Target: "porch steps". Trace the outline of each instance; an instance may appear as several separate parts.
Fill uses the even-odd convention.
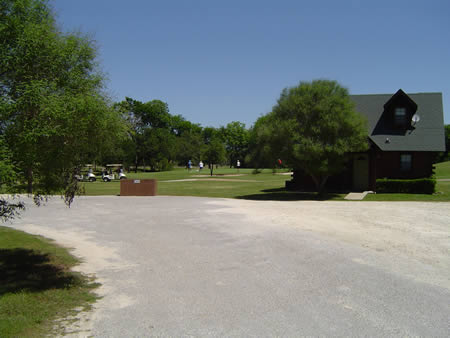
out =
[[[367,194],[372,193],[374,193],[371,191],[366,191],[362,192],[352,192],[348,194],[343,198],[346,200],[363,200]]]

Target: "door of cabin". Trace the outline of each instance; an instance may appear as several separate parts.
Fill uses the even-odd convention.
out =
[[[353,159],[353,191],[364,191],[368,190],[369,186],[369,159],[368,154],[356,154]]]

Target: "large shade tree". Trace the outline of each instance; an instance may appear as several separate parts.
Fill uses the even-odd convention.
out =
[[[75,176],[79,172],[81,165],[92,159],[92,154],[101,151],[101,147],[116,137],[119,126],[118,116],[110,107],[107,97],[103,91],[103,75],[99,72],[96,60],[96,49],[92,40],[80,34],[67,34],[60,31],[54,19],[54,15],[45,0],[0,0],[0,135],[4,136],[5,143],[11,153],[11,160],[18,174],[16,183],[25,183],[27,193],[40,194],[48,194],[64,191],[66,202],[70,204],[79,189]]]
[[[176,135],[183,132],[185,126],[180,116],[172,116],[169,112],[167,103],[159,100],[153,100],[144,103],[127,97],[124,101],[120,102],[115,105],[116,110],[121,114],[122,120],[127,127],[128,135],[128,139],[124,142],[123,147],[127,156],[124,156],[125,162],[134,164],[135,173],[139,165],[150,165],[151,169],[154,170],[163,168],[174,159],[176,151],[175,140]]]
[[[322,80],[316,80],[311,82],[301,82],[298,86],[284,89],[277,103],[273,108],[272,116],[269,121],[273,136],[269,140],[275,140],[279,155],[290,167],[301,169],[310,176],[314,182],[319,193],[323,192],[326,182],[329,177],[342,171],[348,159],[346,155],[352,152],[365,151],[368,147],[366,122],[362,116],[355,111],[354,105],[349,96],[348,90],[340,85],[336,81]]]

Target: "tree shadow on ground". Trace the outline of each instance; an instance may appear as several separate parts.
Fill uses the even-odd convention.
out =
[[[238,199],[253,200],[260,200],[283,201],[294,201],[307,200],[322,201],[336,199],[341,199],[340,194],[336,193],[324,193],[321,195],[315,192],[306,192],[290,191],[283,188],[277,188],[273,189],[269,189],[261,190],[261,194],[254,194],[239,196],[237,196]]]
[[[36,251],[27,249],[16,248],[14,249],[0,249],[0,296],[6,293],[12,293],[22,291],[36,292],[51,289],[55,289],[66,288],[80,283],[80,279],[74,274],[67,272],[64,267],[51,264],[48,255],[40,253]]]

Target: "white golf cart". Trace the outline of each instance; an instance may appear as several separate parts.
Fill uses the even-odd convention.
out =
[[[88,164],[83,167],[88,168],[88,171],[86,175],[84,176],[83,174],[77,175],[75,175],[78,181],[82,181],[87,180],[87,181],[92,182],[96,181],[96,178],[94,174],[92,169],[92,165],[90,164]]]
[[[105,169],[102,173],[102,180],[105,182],[109,182],[115,179],[116,179],[116,175],[112,172],[117,172],[117,178],[117,179],[121,180],[122,179],[126,179],[126,175],[123,172],[122,164],[107,164]]]

